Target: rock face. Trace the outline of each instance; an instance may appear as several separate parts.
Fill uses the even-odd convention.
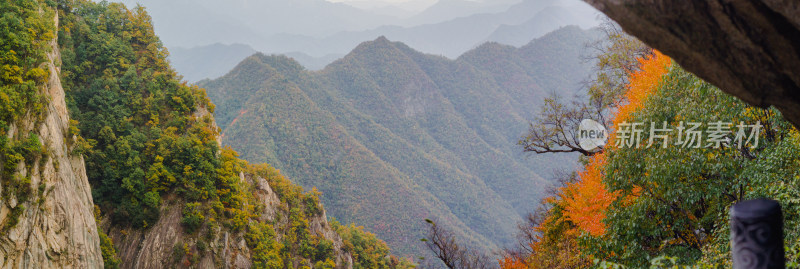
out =
[[[29,201],[17,201],[13,199],[7,203],[0,204],[0,224],[9,220],[11,208],[24,205],[18,224],[6,231],[0,231],[0,268],[102,268],[103,264],[96,224],[93,213],[94,206],[82,156],[71,154],[69,143],[73,138],[68,135],[69,119],[64,97],[64,92],[59,79],[60,71],[60,55],[55,38],[50,44],[52,48],[46,64],[50,74],[49,81],[42,93],[50,99],[42,115],[28,115],[22,120],[20,126],[12,125],[8,135],[12,137],[31,132],[36,133],[48,153],[36,160],[29,170],[23,162],[18,165],[17,169],[22,176],[30,175],[32,189]],[[58,18],[56,14],[55,21],[57,28]]]
[[[676,60],[683,67],[726,92],[736,96],[753,105],[764,107],[774,105],[796,126],[800,127],[800,2],[793,0],[702,0],[695,1],[674,0],[585,0],[620,24],[624,30]]]
[[[9,126],[8,139],[14,141],[28,138],[28,134],[37,134],[43,150],[17,164],[14,171],[5,171],[0,176],[11,175],[24,179],[21,188],[13,183],[6,187],[0,182],[0,196],[7,199],[0,200],[0,269],[9,268],[100,268],[104,266],[91,189],[87,176],[83,156],[73,149],[77,138],[70,133],[70,121],[60,76],[61,57],[56,36],[49,43],[48,60],[39,67],[49,69],[49,78],[40,89],[40,94],[48,100],[37,113],[28,112]],[[232,232],[222,227],[205,227],[207,233],[186,234],[181,226],[183,199],[173,194],[165,200],[159,220],[147,229],[125,229],[124,225],[111,226],[107,221],[103,224],[114,242],[123,268],[251,268],[251,251],[245,242],[243,232]],[[258,203],[257,221],[275,223],[277,241],[283,235],[278,231],[288,225],[287,208],[265,179],[251,175],[240,174],[240,180],[255,197],[254,203]],[[343,249],[343,241],[327,222],[325,212],[308,217],[309,229],[312,234],[320,235],[332,242],[337,268],[352,268],[352,255]],[[194,115],[199,118],[210,116],[208,108],[200,107]],[[198,237],[204,237],[203,250],[198,249]],[[54,28],[58,29],[58,14],[54,18]],[[6,166],[0,164],[0,172]],[[1,155],[0,161],[6,162]]]
[[[203,268],[251,268],[251,251],[246,245],[243,233],[234,233],[218,226],[211,234],[207,248],[196,261],[180,260],[173,255],[176,248],[183,248],[182,243],[187,245],[187,250],[192,253],[202,253],[194,247],[188,247],[196,245],[197,237],[185,234],[181,222],[181,214],[182,202],[178,199],[168,199],[174,203],[163,206],[160,219],[150,228],[143,230],[125,230],[119,227],[110,227],[109,223],[103,224],[119,250],[118,255],[122,262],[122,268],[154,268],[175,267],[186,268],[190,267]],[[276,222],[276,230],[283,225],[288,225],[288,218],[282,217],[281,200],[271,188],[265,179],[248,174],[240,174],[240,179],[244,181],[246,185],[251,186],[257,202],[264,205],[257,219],[263,222]],[[310,231],[314,234],[320,234],[333,242],[337,268],[351,269],[353,262],[351,254],[342,249],[344,244],[341,238],[331,227],[323,210],[319,216],[309,217]],[[280,232],[276,231],[276,240],[280,241],[282,236]]]

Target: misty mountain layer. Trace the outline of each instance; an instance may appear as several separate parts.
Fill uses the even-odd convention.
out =
[[[532,39],[566,25],[578,25],[586,29],[597,25],[597,11],[579,0],[441,0],[410,17],[400,18],[375,9],[359,8],[350,5],[319,0],[286,1],[282,0],[233,0],[229,1],[213,0],[172,0],[166,1],[144,0],[117,0],[130,5],[140,3],[146,7],[151,16],[161,39],[170,50],[200,47],[218,43],[227,44],[239,43],[248,45],[258,51],[267,53],[286,54],[293,53],[309,57],[296,58],[306,67],[318,69],[331,62],[331,55],[341,56],[347,53],[361,42],[383,36],[406,44],[420,51],[455,58],[486,41],[493,41],[516,46],[524,45]]]
[[[586,53],[584,44],[598,38],[598,34],[572,26],[559,29],[519,48],[495,43],[486,43],[454,60],[421,53],[401,43],[381,38],[361,44],[343,58],[318,71],[308,71],[289,57],[257,54],[247,58],[224,77],[201,83],[216,106],[216,119],[222,130],[222,143],[233,147],[245,160],[270,163],[301,186],[319,189],[329,213],[343,223],[354,222],[379,235],[399,254],[420,256],[426,218],[436,218],[471,245],[491,250],[511,243],[517,221],[537,207],[552,171],[574,163],[575,156],[541,156],[525,158],[516,144],[544,97],[552,92],[570,96],[582,86],[578,82],[589,76],[591,64],[580,59]]]

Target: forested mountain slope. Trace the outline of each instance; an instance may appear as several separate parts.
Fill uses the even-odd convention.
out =
[[[381,38],[361,44],[349,54],[320,71],[310,72],[288,57],[257,54],[246,59],[224,77],[200,83],[216,106],[216,118],[222,129],[222,143],[233,147],[245,160],[270,163],[306,188],[317,187],[322,193],[322,199],[336,219],[363,224],[403,254],[421,254],[419,239],[424,236],[424,218],[435,218],[474,245],[489,250],[510,243],[519,218],[536,207],[553,169],[570,168],[576,156],[539,156],[529,159],[522,157],[516,145],[542,101],[550,92],[571,97],[581,86],[580,81],[588,76],[591,64],[581,60],[587,43],[599,37],[596,33],[573,27],[565,27],[518,48],[488,42],[455,60],[420,53],[403,44]]]
[[[355,226],[329,222],[316,191],[306,192],[267,164],[251,164],[239,159],[234,151],[220,146],[213,116],[214,107],[200,88],[183,83],[166,60],[167,53],[154,33],[149,17],[143,8],[128,9],[122,4],[81,0],[69,1],[22,0],[1,3],[0,78],[0,157],[3,163],[0,173],[0,268],[218,268],[225,267],[250,268],[377,268],[404,267],[409,264],[392,257],[384,242]]]

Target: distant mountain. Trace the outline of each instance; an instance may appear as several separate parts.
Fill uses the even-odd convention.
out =
[[[171,49],[169,59],[172,65],[179,74],[183,76],[183,79],[190,83],[194,83],[206,79],[215,79],[225,74],[235,67],[238,63],[249,56],[253,55],[257,51],[247,45],[239,44],[228,45],[224,44],[216,43],[211,45],[190,48],[176,47]],[[300,52],[291,52],[284,54],[294,59],[306,68],[310,70],[319,70],[323,68],[328,64],[344,56],[343,54],[332,54],[321,57],[313,57]]]
[[[550,91],[572,96],[590,72],[590,64],[581,60],[584,44],[600,36],[573,26],[562,28],[519,48],[493,43],[483,45],[454,60],[421,53],[402,43],[389,41],[383,37],[359,45],[343,58],[316,72],[310,72],[288,57],[257,54],[247,58],[225,76],[201,83],[216,106],[216,119],[222,130],[222,143],[234,148],[246,160],[270,163],[301,186],[319,189],[330,215],[345,223],[357,222],[387,241],[398,253],[414,257],[425,253],[418,239],[424,236],[424,218],[436,218],[469,244],[485,250],[493,250],[510,243],[520,216],[534,210],[549,183],[545,178],[555,169],[571,169],[576,156],[554,155],[523,158],[516,144],[544,96]]]
[[[370,12],[381,15],[385,15],[395,17],[399,19],[406,19],[418,14],[431,6],[437,2],[437,0],[426,0],[406,1],[400,2],[388,0],[384,1],[378,0],[349,0],[345,1],[335,0],[332,2],[339,2]]]
[[[294,59],[304,67],[310,70],[321,70],[327,65],[340,58],[344,56],[344,54],[330,54],[319,57],[313,57],[301,52],[291,52],[283,54]]]
[[[511,42],[518,47],[546,33],[567,25],[579,25],[587,29],[597,25],[597,12],[587,4],[574,0],[526,0],[512,6],[503,12],[491,13],[480,13],[436,23],[407,27],[392,25],[385,25],[371,30],[342,32],[321,38],[292,34],[281,34],[265,38],[256,48],[260,51],[280,53],[291,51],[298,51],[317,57],[322,55],[344,53],[364,40],[372,40],[380,36],[403,42],[423,52],[454,58],[486,41]]]
[[[169,59],[175,69],[189,82],[196,82],[203,79],[212,79],[223,75],[234,67],[243,59],[257,52],[248,45],[238,44],[234,44],[228,45],[217,43],[212,45],[190,48],[177,47],[170,49]]]
[[[176,47],[169,50],[170,54],[169,58],[172,65],[184,78],[188,82],[193,83],[205,79],[215,79],[225,74],[235,67],[239,62],[257,52],[257,51],[247,45],[241,44],[234,44],[228,45],[216,43],[211,45],[190,48]],[[292,58],[309,70],[321,70],[327,65],[344,56],[344,54],[331,54],[318,57],[313,57],[301,52],[289,52],[283,54]]]
[[[531,37],[537,37],[563,26],[568,25],[577,25],[587,29],[597,25],[597,18],[591,15],[594,13],[594,9],[587,5],[582,4],[568,7],[556,6],[550,6],[540,11],[534,16],[526,21],[519,24],[512,25],[504,24],[497,27],[485,40],[515,46],[521,46],[531,41]]]
[[[426,24],[434,24],[462,17],[466,17],[476,14],[482,14],[503,12],[513,5],[522,1],[520,0],[491,0],[475,1],[453,0],[438,0],[436,3],[415,15],[402,21],[399,25],[406,26],[416,26]],[[536,0],[540,2],[551,1],[549,0]]]
[[[138,4],[144,6],[152,19],[154,28],[160,39],[168,48],[187,47],[224,42],[229,43],[255,44],[263,37],[261,33],[250,27],[236,17],[225,14],[203,5],[199,1],[187,0],[171,0],[167,1],[147,0],[119,0],[113,2],[121,2],[130,7],[134,7]]]
[[[383,6],[375,7],[367,9],[369,12],[380,15],[391,16],[401,19],[405,19],[413,16],[419,12],[401,6],[393,5]]]
[[[361,42],[382,36],[403,42],[423,52],[454,58],[486,41],[495,41],[519,46],[548,32],[567,25],[578,25],[587,29],[596,25],[596,11],[588,5],[577,0],[503,0],[497,1],[441,0],[414,16],[403,18],[387,15],[393,13],[382,8],[394,8],[384,3],[367,4],[360,2],[350,3],[359,6],[376,8],[358,8],[341,3],[333,3],[322,0],[302,0],[294,1],[272,0],[257,1],[237,0],[226,1],[216,0],[173,0],[167,1],[145,0],[117,0],[126,3],[142,3],[153,18],[155,29],[166,46],[171,49],[179,47],[186,48],[218,43],[237,43],[246,44],[258,51],[269,53],[301,53],[318,60],[310,62],[316,67],[327,65],[318,58],[330,59],[329,55],[344,55]],[[552,14],[542,13],[545,9],[558,11]]]
[[[156,31],[168,47],[190,47],[203,44],[220,43],[243,43],[259,48],[258,44],[266,37],[281,33],[320,37],[343,31],[357,31],[375,28],[381,25],[392,24],[397,18],[376,14],[341,3],[334,3],[323,0],[298,0],[294,1],[274,0],[251,1],[247,0],[116,0],[131,6],[138,4],[144,5],[152,16]]]

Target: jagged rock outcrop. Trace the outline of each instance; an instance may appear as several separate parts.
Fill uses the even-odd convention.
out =
[[[7,203],[0,204],[0,223],[5,223],[11,216],[11,209],[20,206],[24,207],[16,225],[6,231],[0,231],[0,268],[103,268],[103,262],[94,214],[94,206],[82,156],[71,154],[70,140],[75,139],[68,134],[69,118],[64,98],[65,94],[60,81],[60,55],[55,37],[50,43],[52,50],[46,55],[49,61],[45,64],[50,73],[49,80],[42,92],[49,100],[42,115],[34,115],[30,112],[16,125],[12,125],[8,134],[10,138],[31,132],[37,134],[47,153],[35,160],[29,169],[22,161],[16,169],[21,177],[30,176],[31,192],[28,201],[16,201],[13,196]],[[54,18],[57,28],[58,16]]]
[[[336,258],[335,263],[341,268],[352,269],[353,261],[352,255],[343,249],[344,243],[340,235],[336,233],[327,221],[327,213],[323,210],[320,216],[310,219],[310,229],[312,233],[321,234],[325,238],[332,241]]]
[[[286,216],[287,212],[282,212],[280,199],[272,189],[264,178],[258,177],[248,174],[242,174],[240,177],[244,179],[253,186],[253,192],[258,202],[264,206],[259,215],[258,220],[264,222],[278,221],[280,225],[276,227],[284,227],[288,225],[288,218],[280,216]],[[343,249],[344,244],[342,238],[333,230],[332,226],[328,223],[326,211],[322,209],[320,214],[309,217],[309,229],[311,233],[321,235],[325,238],[333,242],[333,247],[336,259],[335,262],[339,268],[352,268],[353,261],[351,254]],[[277,241],[281,241],[281,234],[277,233]]]
[[[736,96],[753,105],[764,107],[774,105],[796,126],[800,127],[800,4],[793,0],[708,0],[696,1],[674,0],[585,0],[621,25],[624,30],[676,60],[683,67],[726,92]]]
[[[184,248],[184,243],[191,253],[201,253],[196,249],[198,236],[186,234],[181,224],[181,215],[182,201],[171,196],[172,203],[163,206],[160,218],[152,227],[143,230],[139,229],[127,230],[117,226],[112,226],[106,221],[103,225],[114,240],[114,244],[119,250],[118,255],[122,262],[122,268],[162,268],[168,264],[174,264],[179,267],[190,267],[186,264],[192,264],[198,268],[251,268],[251,250],[247,247],[243,233],[235,233],[221,227],[216,227],[211,233],[207,248],[197,260],[192,262],[175,260],[182,257],[173,255],[176,248]],[[276,240],[280,243],[282,235],[278,230],[288,224],[288,219],[284,217],[287,212],[282,211],[280,199],[264,178],[242,173],[239,178],[252,187],[252,191],[255,196],[255,201],[263,205],[256,219],[262,222],[276,222]],[[352,256],[342,248],[344,244],[340,236],[335,232],[327,221],[324,209],[321,214],[309,218],[310,231],[315,234],[319,234],[333,242],[337,267],[351,269],[353,263]]]

